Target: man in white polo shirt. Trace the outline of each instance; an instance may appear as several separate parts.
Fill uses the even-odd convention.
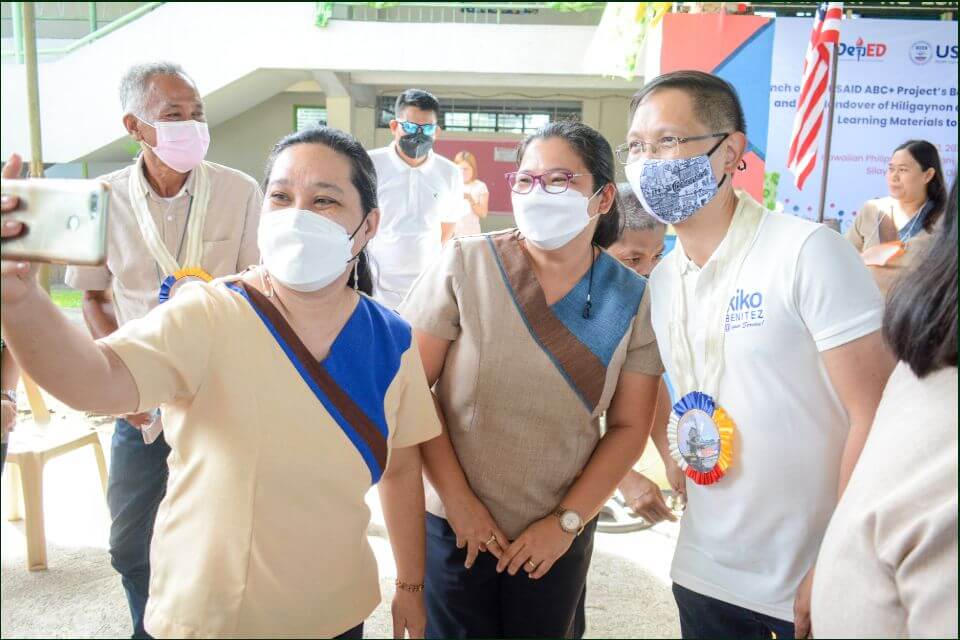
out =
[[[648,212],[677,229],[677,248],[651,273],[652,319],[662,358],[679,395],[667,430],[672,456],[685,471],[688,501],[671,570],[683,637],[791,638],[809,635],[809,600],[813,566],[826,525],[859,456],[893,362],[880,336],[882,299],[868,271],[842,237],[826,227],[794,217],[767,212],[747,194],[731,188],[732,173],[742,168],[747,142],[743,112],[734,88],[720,78],[697,71],[678,71],[654,79],[632,97],[632,126],[620,151],[631,186]]]
[[[82,313],[93,338],[104,338],[129,321],[141,317],[172,295],[184,280],[230,275],[258,262],[257,232],[262,195],[256,181],[242,172],[203,160],[210,140],[202,99],[195,85],[178,64],[161,62],[135,65],[126,72],[119,85],[124,127],[141,148],[141,153],[131,165],[101,177],[111,188],[107,263],[99,267],[69,267],[65,283],[84,292]],[[110,551],[113,566],[121,575],[132,618],[133,637],[148,637],[143,624],[150,574],[149,553],[156,513],[166,490],[170,448],[165,441],[157,411],[117,417],[113,438],[107,502],[111,513]]]
[[[378,177],[378,198],[381,214],[381,225],[377,235],[367,246],[376,276],[374,298],[393,309],[398,306],[417,277],[439,254],[443,243],[453,235],[455,225],[465,212],[463,175],[453,162],[435,153],[432,148],[439,131],[440,104],[432,94],[418,89],[408,89],[398,96],[390,126],[395,141],[388,146],[370,151]]]

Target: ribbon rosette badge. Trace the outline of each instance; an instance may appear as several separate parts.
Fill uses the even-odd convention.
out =
[[[668,437],[672,456],[687,476],[699,485],[708,485],[717,482],[724,476],[732,461],[733,436],[735,425],[729,414],[708,395],[697,390],[684,396],[673,406],[668,427]]]
[[[162,304],[172,297],[178,288],[186,282],[195,281],[210,282],[214,278],[201,268],[188,267],[190,268],[180,269],[171,275],[166,277],[161,284],[158,297],[159,303]]]

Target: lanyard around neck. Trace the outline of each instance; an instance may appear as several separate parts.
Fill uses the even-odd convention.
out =
[[[147,203],[148,191],[141,182],[141,174],[143,161],[141,157],[131,172],[129,180],[129,189],[131,205],[140,230],[148,250],[165,276],[173,275],[182,268],[179,262],[179,249],[176,257],[170,253],[151,214]],[[203,229],[209,197],[209,182],[207,168],[202,162],[194,171],[194,192],[191,196],[190,214],[186,223],[186,254],[183,267],[200,267],[203,253]]]
[[[678,237],[676,250],[680,252],[674,257],[675,291],[673,296],[669,332],[672,358],[682,396],[697,390],[716,398],[723,370],[726,314],[736,281],[755,238],[764,214],[763,208],[746,194],[739,194],[739,203],[725,237],[713,258],[712,270],[706,273],[701,272],[701,278],[709,278],[708,282],[698,282],[706,292],[706,329],[702,380],[697,380],[694,355],[687,325],[687,303],[682,270],[684,250]]]

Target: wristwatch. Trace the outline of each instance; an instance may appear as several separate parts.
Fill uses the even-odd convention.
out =
[[[559,506],[554,513],[558,520],[563,531],[577,536],[584,530],[585,525],[581,516],[578,512]]]

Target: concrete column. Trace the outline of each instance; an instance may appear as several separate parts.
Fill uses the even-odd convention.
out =
[[[582,122],[598,130],[599,130],[601,125],[601,107],[600,100],[592,98],[584,98],[582,102]]]
[[[332,96],[328,95],[326,99],[327,119],[328,125],[342,130],[348,132],[353,133],[353,100],[350,95],[342,96]]]

